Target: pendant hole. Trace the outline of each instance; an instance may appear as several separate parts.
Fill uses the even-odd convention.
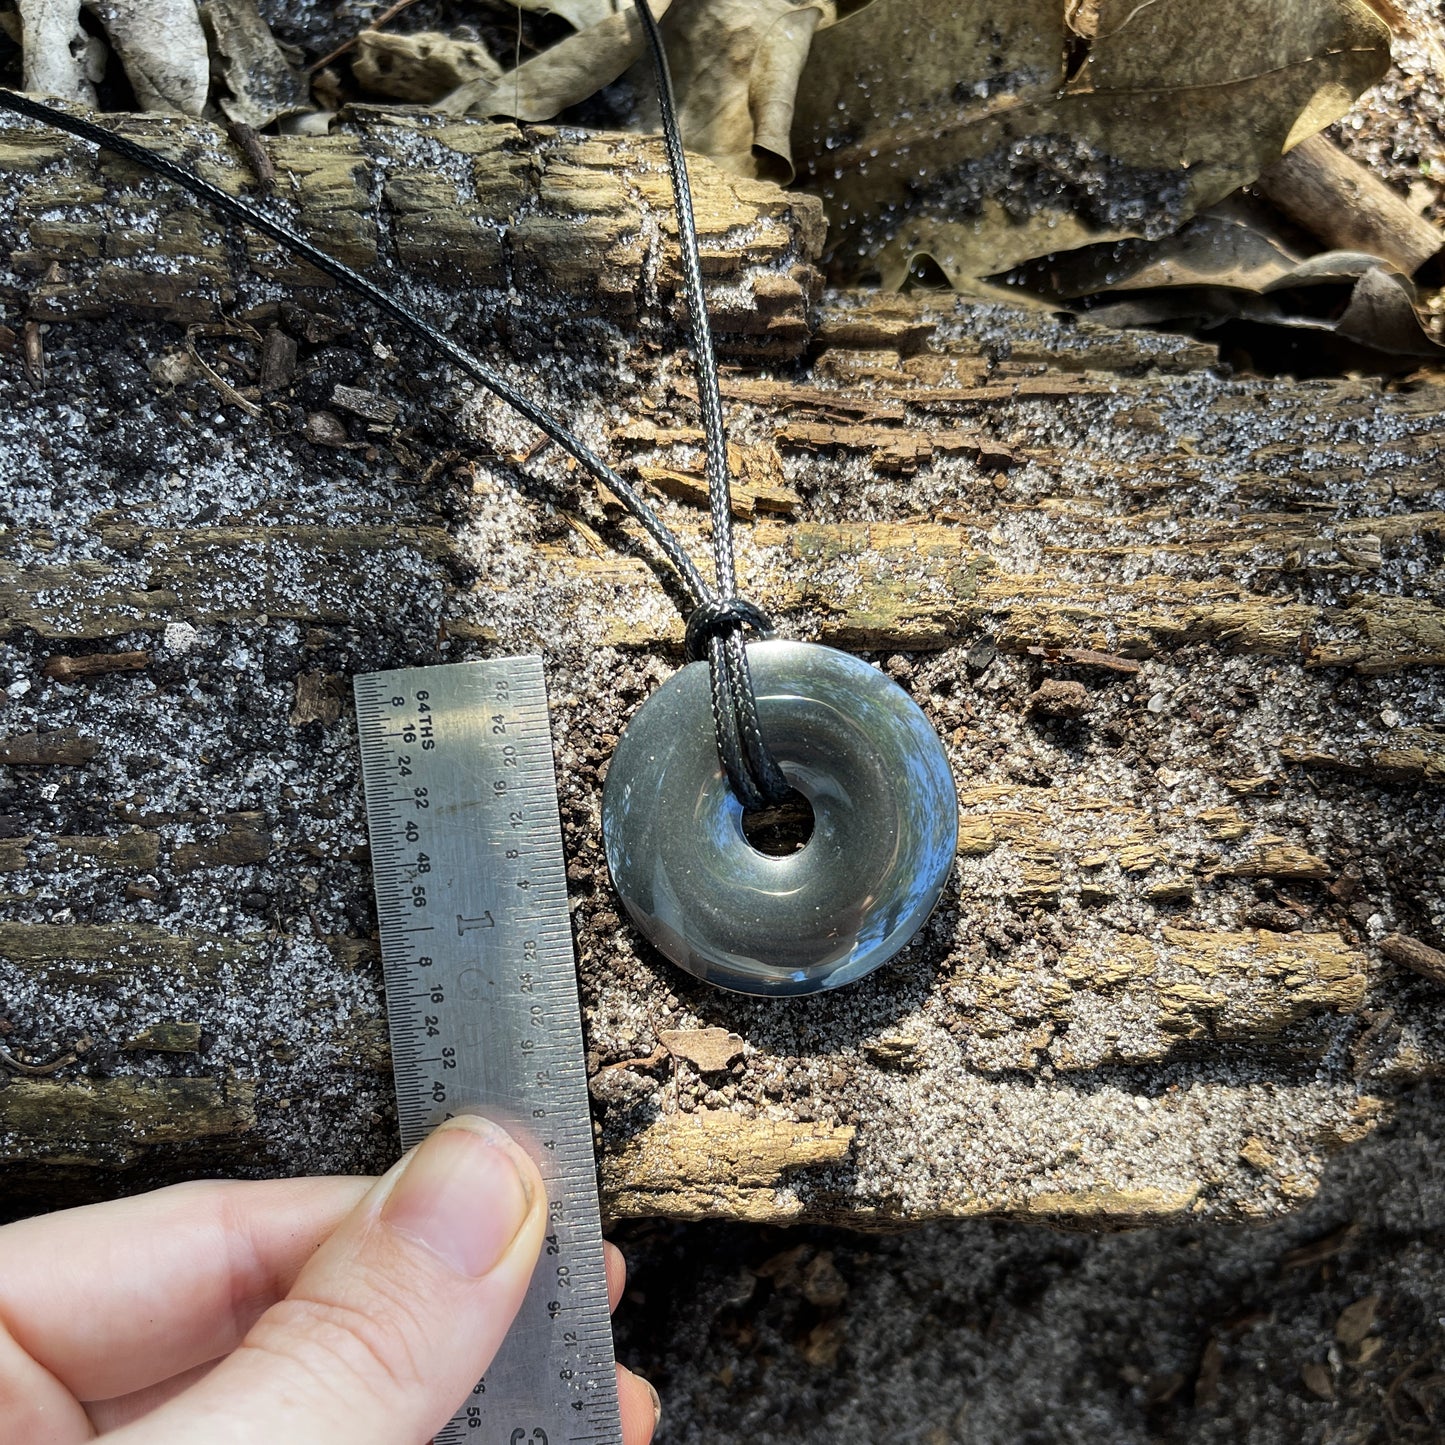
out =
[[[779,805],[743,811],[742,827],[745,838],[755,850],[768,856],[787,857],[797,853],[809,842],[814,828],[814,811],[806,796],[795,790]]]

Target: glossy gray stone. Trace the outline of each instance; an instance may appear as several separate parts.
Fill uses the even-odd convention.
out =
[[[635,924],[669,959],[697,977],[734,992],[780,996],[805,994],[850,983],[885,963],[913,937],[936,905],[956,855],[957,789],[939,739],[914,701],[880,671],[846,653],[812,644],[768,640],[747,646],[763,731],[790,783],[813,805],[814,827],[808,842],[791,856],[773,857],[755,850],[743,833],[741,806],[726,782],[714,740],[707,664],[685,666],[641,706],[627,725],[610,763],[603,799],[603,837],[613,882]]]

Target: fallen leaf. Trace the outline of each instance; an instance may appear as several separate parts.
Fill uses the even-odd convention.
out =
[[[353,77],[370,92],[402,100],[432,104],[464,85],[493,83],[502,76],[502,68],[485,47],[474,41],[460,41],[435,31],[398,35],[364,29],[356,38],[352,62]]]
[[[534,13],[553,14],[565,20],[577,30],[583,30],[611,16],[618,7],[618,0],[506,0],[495,8],[502,10],[522,10]]]
[[[706,4],[693,3],[674,9],[663,29],[678,101],[679,123],[686,147],[707,155],[729,172],[749,177],[765,175],[786,183],[793,178],[790,137],[795,97],[817,31],[837,18],[833,0],[800,5],[794,0],[712,0]],[[638,91],[643,96],[640,124],[655,129],[660,125],[652,80],[639,76]]]
[[[1336,1398],[1333,1379],[1329,1366],[1321,1362],[1309,1362],[1302,1366],[1300,1372],[1302,1381],[1309,1392],[1321,1400],[1332,1401]]]
[[[662,26],[685,145],[733,173],[749,177],[764,175],[786,182],[792,178],[790,135],[794,99],[815,33],[835,20],[835,0],[710,0],[669,10],[664,0],[653,0],[654,16],[666,19]],[[547,121],[638,65],[639,129],[658,129],[656,98],[640,25],[630,10],[603,18],[492,82],[478,81],[456,90],[441,102],[443,110]],[[580,6],[568,6],[578,20],[591,13]],[[554,5],[534,3],[527,7],[565,13]]]
[[[792,138],[800,175],[829,204],[833,272],[848,279],[874,272],[896,286],[918,257],[931,257],[954,285],[1004,271],[1028,259],[1108,239],[1163,236],[1255,176],[1293,144],[1334,121],[1389,65],[1389,31],[1360,0],[1219,0],[1201,27],[1197,0],[1098,0],[1066,7],[1057,0],[1021,0],[1002,8],[991,0],[874,0],[817,34],[799,89]]]
[[[713,1027],[693,1030],[674,1030],[660,1031],[657,1038],[675,1056],[693,1064],[703,1072],[715,1072],[725,1069],[743,1052],[745,1044],[742,1038],[722,1028]]]
[[[217,96],[217,103],[230,120],[261,130],[281,117],[313,109],[307,77],[287,59],[253,0],[200,0],[199,13],[210,47],[212,72],[228,93]]]
[[[1159,289],[1220,288],[1257,293],[1290,274],[1301,258],[1257,211],[1233,197],[1195,216],[1171,236],[1152,241],[1125,239],[1045,256],[991,279],[1004,288],[1021,288],[1054,303],[1070,303],[1106,294],[1128,294]]]
[[[500,14],[510,13],[514,17],[519,9],[534,14],[555,14],[575,30],[584,30],[617,12],[624,0],[486,0],[488,8]]]
[[[22,89],[90,105],[95,104],[94,84],[103,77],[107,49],[99,37],[88,35],[79,23],[79,6],[71,0],[19,0],[20,34],[23,56]]]
[[[195,0],[86,0],[85,6],[101,24],[110,43],[119,56],[141,111],[171,111],[200,116],[208,98],[210,66],[208,49]]]
[[[1335,1337],[1347,1347],[1355,1347],[1361,1344],[1373,1327],[1381,1298],[1379,1294],[1371,1294],[1353,1302],[1340,1313],[1335,1326]]]
[[[578,103],[621,76],[643,54],[644,36],[634,9],[630,6],[624,11],[609,15],[600,22],[564,40],[493,81],[479,80],[463,85],[438,102],[438,108],[450,114],[472,113],[531,121],[550,120],[569,105]],[[654,17],[662,17],[672,0],[651,0]]]

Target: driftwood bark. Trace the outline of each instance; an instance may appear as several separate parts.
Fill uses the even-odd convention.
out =
[[[1081,1224],[1268,1216],[1313,1192],[1329,1149],[1369,1131],[1396,1087],[1439,1070],[1445,1047],[1441,990],[1380,948],[1391,930],[1438,947],[1445,918],[1439,847],[1445,620],[1437,578],[1445,511],[1434,431],[1445,385],[1231,377],[1208,346],[920,300],[833,295],[811,312],[819,217],[806,201],[699,169],[704,225],[732,356],[799,362],[769,377],[734,368],[726,379],[744,584],[789,633],[871,653],[918,698],[944,735],[960,781],[961,851],[955,882],[922,940],[892,968],[839,997],[765,1006],[705,991],[647,952],[621,923],[600,860],[596,798],[612,740],[639,699],[678,663],[681,625],[630,529],[495,408],[472,409],[472,456],[437,438],[418,402],[451,382],[333,340],[308,279],[127,170],[67,142],[0,130],[0,237],[11,258],[10,331],[49,324],[47,385],[29,382],[17,341],[0,411],[0,459],[27,498],[0,550],[0,606],[20,713],[0,748],[7,775],[0,983],[2,1157],[28,1200],[199,1171],[374,1167],[387,1156],[389,1078],[346,674],[525,648],[547,652],[606,1206],[613,1214],[859,1223],[990,1213]],[[274,145],[280,202],[356,264],[410,274],[439,311],[477,290],[502,311],[524,283],[545,324],[513,300],[506,339],[532,357],[553,329],[615,359],[593,413],[611,452],[704,556],[700,439],[692,384],[651,317],[676,294],[658,155],[646,142],[468,125]],[[158,381],[138,388],[162,433],[203,448],[194,476],[127,462],[66,429],[104,347],[141,346]],[[160,318],[212,326],[225,313],[230,336],[199,372]],[[237,186],[245,176],[207,132],[145,123]],[[742,1040],[722,1066],[677,1041],[707,1027]],[[63,468],[116,502],[50,500]],[[262,387],[266,335],[304,360]],[[550,511],[522,497],[518,458],[542,474]],[[337,395],[329,432],[308,408]]]

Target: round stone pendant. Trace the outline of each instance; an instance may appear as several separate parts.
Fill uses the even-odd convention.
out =
[[[803,847],[783,857],[754,849],[744,831],[743,811],[720,766],[714,734],[707,663],[686,665],[645,702],[629,721],[610,763],[603,796],[603,837],[613,882],[635,924],[674,964],[721,988],[757,995],[802,995],[851,983],[889,960],[914,936],[936,905],[957,852],[956,785],[938,737],[914,701],[881,672],[849,654],[814,644],[767,640],[747,646],[763,733],[789,782],[811,804],[814,827]]]

